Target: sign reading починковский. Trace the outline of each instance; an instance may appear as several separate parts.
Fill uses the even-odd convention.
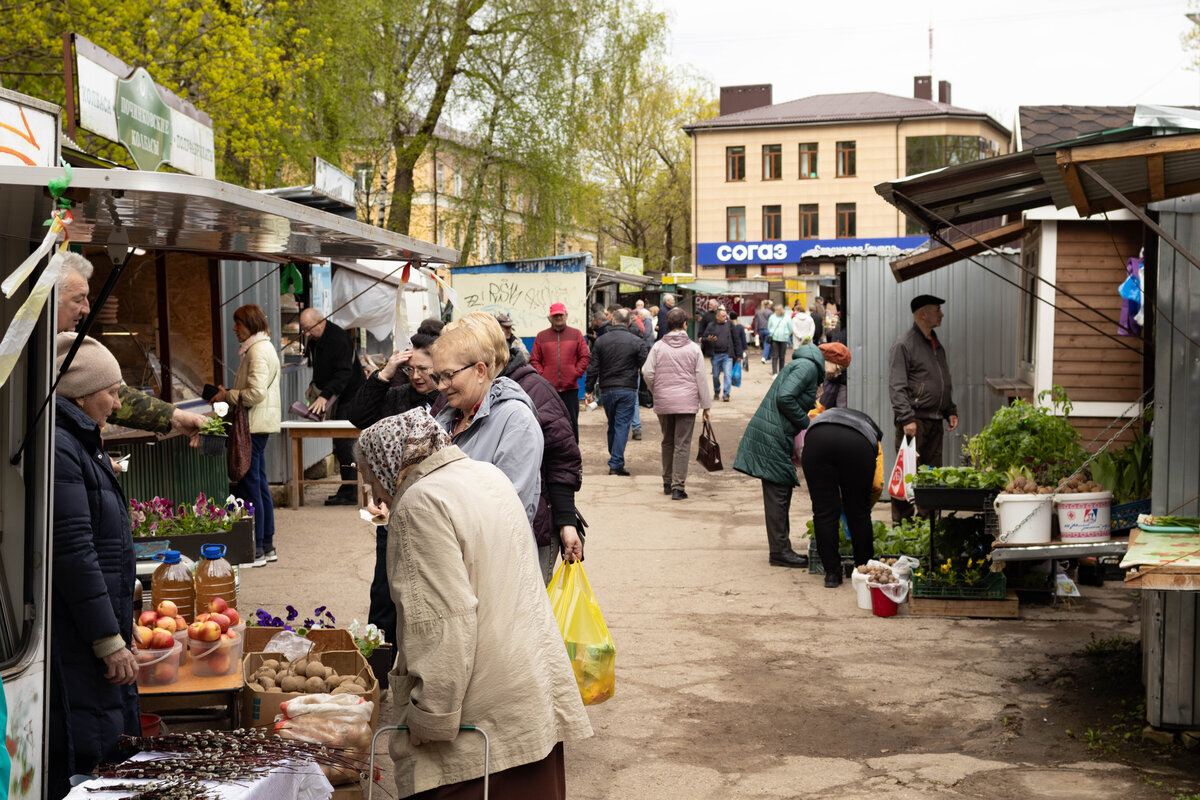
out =
[[[154,82],[144,68],[137,68],[130,78],[117,81],[115,109],[119,142],[126,146],[140,169],[153,171],[170,160],[172,133],[170,109],[159,95]]]

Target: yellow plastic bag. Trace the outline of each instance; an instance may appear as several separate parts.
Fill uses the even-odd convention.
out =
[[[598,704],[613,696],[615,683],[615,647],[581,563],[564,561],[556,571],[548,588],[551,604],[571,662],[584,705]]]

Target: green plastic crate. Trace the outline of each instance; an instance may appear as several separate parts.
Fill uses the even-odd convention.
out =
[[[990,573],[981,583],[974,586],[967,586],[963,585],[951,586],[931,585],[914,576],[912,584],[912,596],[919,598],[944,599],[970,599],[1001,600],[1005,598],[1007,585],[1006,577],[1003,572]]]
[[[824,574],[825,570],[819,554],[816,542],[810,538],[808,548],[808,574]],[[853,556],[851,552],[847,551],[840,551],[844,574],[846,569],[853,566]]]

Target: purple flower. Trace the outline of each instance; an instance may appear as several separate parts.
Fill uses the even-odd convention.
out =
[[[320,606],[314,610],[314,616],[320,617],[319,616],[326,611],[327,606]]]
[[[297,618],[299,612],[290,604],[286,606],[287,618],[289,622]]]

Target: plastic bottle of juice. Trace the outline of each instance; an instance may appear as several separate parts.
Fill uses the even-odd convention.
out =
[[[237,604],[235,576],[232,565],[223,557],[226,551],[226,546],[222,544],[204,544],[201,548],[201,559],[195,573],[195,606],[198,613],[207,612],[209,603],[214,597],[222,597],[230,607],[236,608]]]
[[[155,555],[155,560],[162,562],[153,573],[151,591],[151,609],[156,610],[159,604],[166,599],[172,601],[178,606],[178,614],[190,623],[195,619],[195,599],[193,583],[189,565],[184,562],[179,551],[168,550]]]

